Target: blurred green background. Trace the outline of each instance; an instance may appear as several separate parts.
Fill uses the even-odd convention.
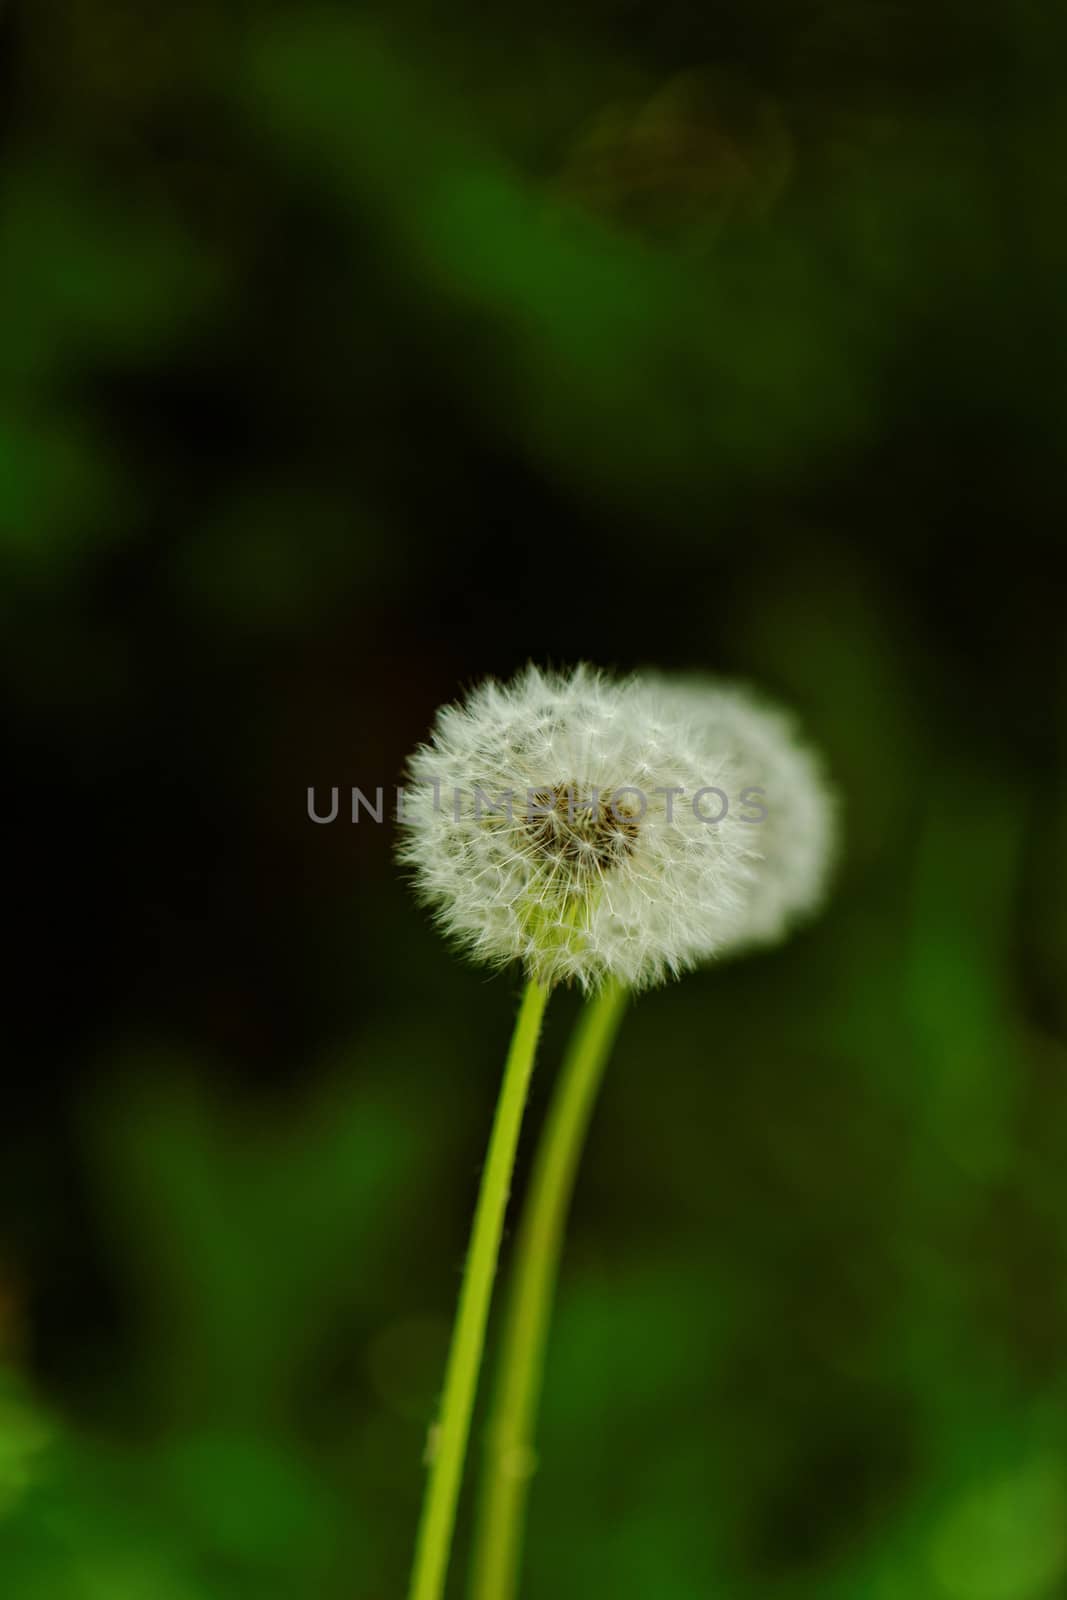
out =
[[[828,914],[779,952],[714,969],[640,1001],[622,1032],[579,1182],[551,1351],[524,1591],[527,1600],[1047,1600],[1067,1595],[1067,895],[1064,416],[1067,391],[1067,111],[1060,91],[1067,25],[1059,4],[683,0],[319,9],[237,1],[25,0],[0,16],[0,644],[9,735],[7,1074],[0,1148],[0,1593],[20,1600],[393,1600],[404,1592],[432,1415],[516,982],[470,969],[439,941],[392,865],[389,829],[307,821],[307,786],[392,784],[437,706],[483,675],[537,662],[696,668],[748,676],[798,710],[839,783],[848,847]],[[576,1001],[554,1000],[516,1194]],[[450,1591],[462,1595],[467,1500]]]

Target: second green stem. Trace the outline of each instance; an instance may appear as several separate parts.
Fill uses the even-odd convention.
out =
[[[490,1425],[479,1521],[474,1544],[471,1600],[513,1600],[517,1592],[525,1509],[530,1479],[535,1468],[534,1440],[549,1322],[570,1201],[589,1122],[603,1072],[625,1008],[627,989],[610,982],[585,1007],[541,1135],[519,1232],[502,1349],[499,1386]]]

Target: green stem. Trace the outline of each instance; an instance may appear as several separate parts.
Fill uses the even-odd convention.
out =
[[[528,1488],[536,1464],[534,1441],[549,1322],[570,1200],[595,1099],[626,1002],[627,990],[610,982],[585,1008],[563,1066],[538,1147],[518,1239],[502,1349],[499,1386],[490,1426],[478,1525],[474,1548],[470,1600],[515,1600]]]
[[[432,1462],[423,1505],[408,1600],[440,1600],[444,1590],[460,1484],[484,1342],[489,1307],[519,1134],[548,992],[531,980],[524,992],[504,1072],[479,1193],[447,1366],[439,1421],[432,1444]]]

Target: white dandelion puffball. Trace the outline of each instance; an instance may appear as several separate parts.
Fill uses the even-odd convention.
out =
[[[440,710],[429,740],[411,758],[404,788],[400,858],[412,871],[418,894],[433,909],[442,928],[477,958],[499,965],[517,960],[543,985],[573,980],[589,991],[610,977],[636,989],[650,986],[726,950],[773,939],[815,896],[824,869],[785,860],[799,844],[787,816],[772,825],[770,801],[748,792],[799,778],[812,790],[807,800],[792,797],[790,816],[807,820],[800,850],[825,847],[810,814],[823,803],[827,841],[830,815],[812,765],[792,743],[787,722],[726,686],[636,677],[617,682],[584,665],[563,674],[529,667],[506,686],[490,679],[463,702]]]
[[[726,946],[731,952],[776,943],[795,925],[815,913],[824,898],[836,854],[837,806],[818,757],[798,736],[795,719],[747,685],[708,678],[654,678],[648,686],[688,722],[691,736],[702,742],[711,763],[726,750],[744,774],[750,800],[745,815],[763,811],[758,824],[752,826],[754,856],[744,912]]]

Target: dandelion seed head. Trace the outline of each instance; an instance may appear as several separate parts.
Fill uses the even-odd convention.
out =
[[[518,959],[543,984],[575,981],[588,991],[610,976],[634,988],[648,987],[741,943],[773,938],[807,893],[807,880],[792,865],[764,895],[758,885],[768,856],[761,828],[744,822],[734,799],[742,789],[779,770],[755,734],[746,745],[745,696],[725,690],[706,705],[702,685],[635,678],[616,681],[586,666],[558,674],[530,667],[506,685],[490,680],[438,714],[429,739],[409,761],[400,855],[443,929],[478,959],[501,965]],[[693,798],[713,793],[730,797],[728,813],[715,823],[717,797],[699,810]],[[766,742],[786,733],[771,717],[756,730]]]
[[[795,926],[813,916],[825,898],[836,858],[838,806],[819,755],[803,740],[795,718],[747,684],[701,677],[675,679],[656,677],[648,680],[649,691],[673,708],[673,714],[687,723],[691,739],[703,745],[708,764],[725,755],[745,777],[738,799],[749,793],[749,804],[742,804],[742,815],[764,812],[759,821],[746,823],[754,838],[743,911],[719,954],[738,953],[778,942]]]

